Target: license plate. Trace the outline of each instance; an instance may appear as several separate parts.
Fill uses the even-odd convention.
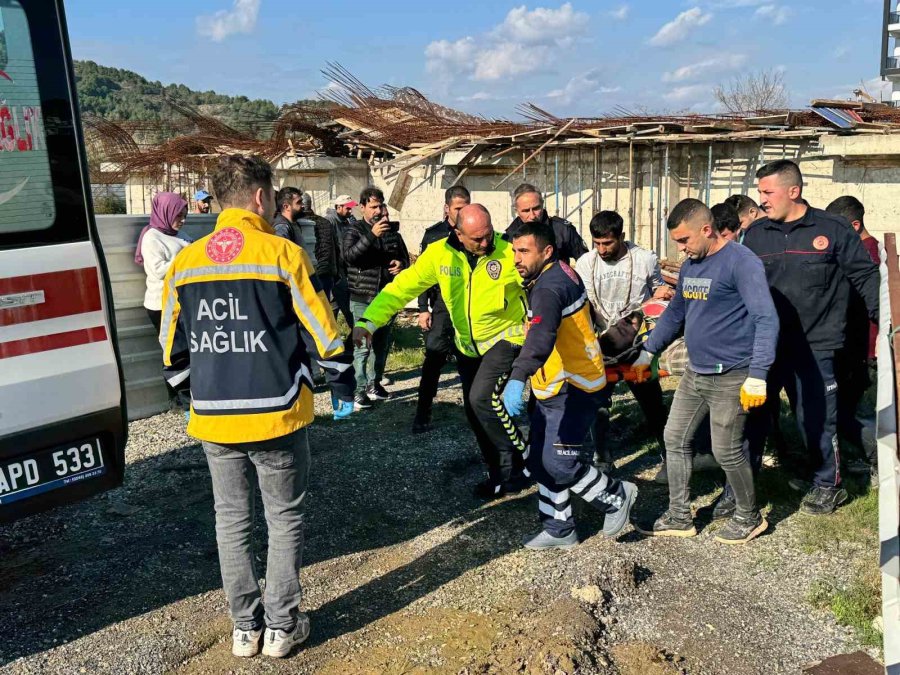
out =
[[[6,504],[79,482],[95,478],[107,473],[99,438],[92,438],[36,452],[16,459],[0,460],[0,504]]]

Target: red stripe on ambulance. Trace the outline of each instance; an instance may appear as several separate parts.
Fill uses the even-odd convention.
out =
[[[0,278],[0,297],[21,294],[39,292],[43,293],[43,301],[22,306],[3,307],[0,302],[0,326],[5,326],[80,314],[102,310],[98,270],[93,267],[15,277]]]

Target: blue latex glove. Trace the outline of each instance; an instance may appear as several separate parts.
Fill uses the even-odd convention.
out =
[[[503,392],[503,404],[509,414],[514,417],[522,413],[525,404],[523,398],[525,382],[516,380],[509,380],[507,383]]]

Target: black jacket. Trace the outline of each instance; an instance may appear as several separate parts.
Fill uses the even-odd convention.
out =
[[[340,250],[335,227],[329,219],[312,213],[304,213],[303,217],[313,223],[315,235],[315,249],[316,271],[318,275],[334,277],[339,276],[339,256]]]
[[[556,240],[556,257],[564,262],[573,264],[582,255],[589,251],[580,235],[570,221],[557,217],[549,217],[545,209],[542,214],[541,221],[552,226]],[[517,217],[509,226],[503,236],[507,241],[511,241],[516,232],[524,225],[523,221]]]
[[[788,225],[764,218],[753,223],[744,236],[743,244],[761,258],[781,325],[780,342],[808,344],[811,349],[827,351],[840,349],[843,345],[851,284],[863,298],[870,317],[877,321],[879,298],[879,275],[878,270],[847,221],[841,217],[810,207],[802,219]]]
[[[352,222],[345,232],[342,247],[346,269],[351,300],[369,303],[388,282],[393,279],[387,269],[392,260],[399,260],[409,267],[409,255],[402,238],[398,233],[389,231],[381,237],[377,237],[372,234],[372,226],[364,220]]]
[[[279,213],[275,217],[272,223],[273,228],[276,234],[302,247],[302,238],[300,226],[295,222],[288,219]]]
[[[419,312],[426,312],[445,311],[447,310],[437,284],[419,296],[418,301],[418,306]],[[427,228],[424,233],[419,254],[424,253],[425,249],[431,244],[447,238],[450,233],[450,226],[447,220],[445,219]]]
[[[334,232],[334,243],[337,266],[337,271],[336,276],[342,278],[347,277],[346,263],[344,262],[342,248],[344,235],[352,223],[355,222],[355,218],[351,215],[342,218],[333,207],[326,210],[324,217],[331,222]]]

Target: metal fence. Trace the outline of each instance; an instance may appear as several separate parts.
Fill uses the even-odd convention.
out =
[[[878,450],[880,568],[882,576],[882,611],[884,631],[883,636],[885,667],[888,675],[900,675],[900,460],[898,438],[898,366],[900,362],[900,273],[895,233],[885,234],[885,241],[881,251],[881,264],[880,309],[878,342],[877,413],[876,425]]]
[[[156,334],[143,307],[146,279],[143,269],[134,262],[134,255],[140,230],[148,223],[148,216],[132,215],[101,215],[96,217],[100,240],[109,271],[126,389],[126,401],[129,420],[144,418],[168,410],[168,397],[162,374],[162,355]],[[212,230],[216,215],[191,215],[188,218],[182,231],[191,239],[201,238]]]

